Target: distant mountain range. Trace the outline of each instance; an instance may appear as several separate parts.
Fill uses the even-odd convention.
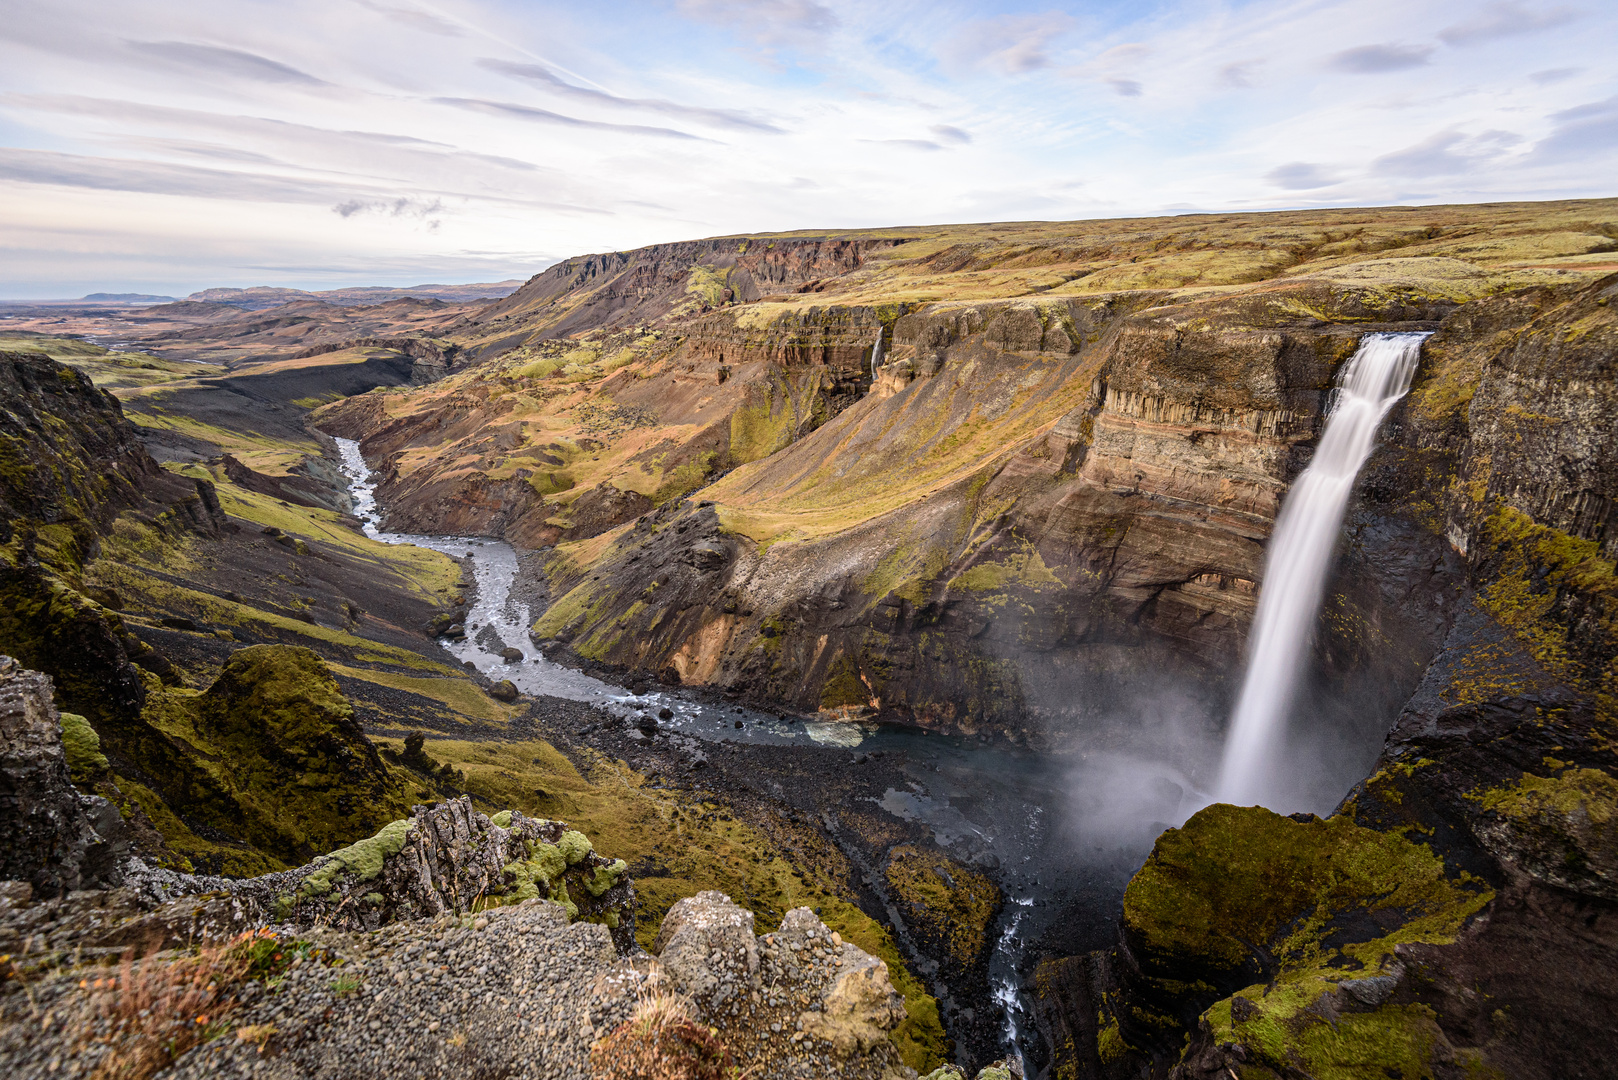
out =
[[[172,301],[177,299],[171,296],[131,293],[118,293],[96,292],[83,297],[83,301],[131,303],[143,303],[148,302],[155,303]]]
[[[257,310],[300,300],[313,300],[345,306],[367,305],[408,298],[457,302],[506,297],[525,283],[520,278],[500,282],[453,285],[429,284],[410,287],[354,287],[321,291],[308,291],[279,287],[213,288],[195,292],[186,297],[188,301],[224,304],[248,310]],[[105,294],[85,299],[113,299]]]

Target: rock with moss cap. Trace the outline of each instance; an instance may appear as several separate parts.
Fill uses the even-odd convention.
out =
[[[1335,1028],[1356,1040],[1367,1068],[1390,1069],[1387,1075],[1426,1076],[1440,1059],[1461,1060],[1466,1055],[1448,1043],[1424,1006],[1389,1000],[1405,975],[1399,949],[1412,944],[1450,944],[1495,895],[1486,883],[1448,866],[1429,848],[1398,835],[1360,826],[1345,817],[1284,816],[1256,807],[1214,805],[1162,836],[1126,891],[1119,946],[1110,963],[1116,984],[1101,1000],[1100,1028],[1108,1035],[1107,1076],[1132,1073],[1151,1060],[1171,1062],[1186,1054],[1179,1076],[1212,1078],[1228,1067],[1265,1068],[1283,1075],[1337,1076],[1344,1044],[1326,1037]]]
[[[26,670],[13,658],[0,655],[0,879],[28,881],[36,891],[49,895],[117,883],[121,878],[120,861],[126,850],[119,813],[102,798],[83,795],[73,787],[63,743],[63,726],[53,702],[51,679],[43,673]]]
[[[272,919],[296,923],[318,923],[364,930],[405,919],[464,916],[533,899],[549,900],[563,906],[570,919],[604,924],[621,952],[633,951],[635,894],[624,861],[607,859],[594,851],[588,838],[562,822],[526,817],[518,811],[502,811],[490,817],[474,809],[470,796],[431,806],[413,806],[410,817],[389,823],[373,836],[330,853],[297,870],[245,882],[231,890],[256,901]]]

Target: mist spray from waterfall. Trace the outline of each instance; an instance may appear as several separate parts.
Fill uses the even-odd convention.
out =
[[[1285,498],[1269,545],[1258,608],[1251,634],[1248,664],[1224,751],[1218,794],[1220,801],[1244,805],[1263,802],[1277,790],[1287,718],[1308,654],[1334,552],[1356,476],[1373,450],[1377,430],[1390,408],[1408,391],[1426,334],[1367,334],[1340,375],[1316,454]]]

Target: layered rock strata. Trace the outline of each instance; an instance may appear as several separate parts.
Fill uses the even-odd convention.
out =
[[[955,731],[993,730],[1031,738],[1090,725],[1142,698],[1141,671],[1218,697],[1253,612],[1265,536],[1319,421],[1334,370],[1353,351],[1360,329],[1297,314],[1325,309],[1343,319],[1404,318],[1403,326],[1431,325],[1450,305],[1382,305],[1368,295],[1309,284],[1240,297],[1168,302],[1151,294],[1086,300],[940,304],[897,317],[876,390],[817,429],[706,489],[698,503],[665,504],[575,564],[565,547],[551,566],[558,599],[534,629],[588,657],[836,715],[876,713]],[[1424,620],[1412,627],[1395,597],[1353,596],[1355,613],[1430,654],[1438,640]],[[1416,673],[1400,671],[1392,685],[1408,694]],[[1403,571],[1429,577],[1432,555]]]
[[[697,312],[785,293],[813,292],[818,281],[840,277],[860,268],[867,253],[886,250],[904,241],[773,238],[765,240],[731,238],[655,245],[628,252],[603,253],[565,260],[535,276],[517,292],[481,310],[474,320],[486,333],[517,316],[543,311],[546,337],[562,337],[598,327],[632,326],[684,311]],[[499,352],[534,334],[527,328],[514,340],[498,338],[482,347],[484,352]]]
[[[502,367],[438,392],[387,403],[371,398],[350,399],[322,411],[316,418],[323,432],[360,441],[363,454],[379,473],[378,495],[390,530],[496,535],[529,547],[597,536],[665,501],[692,491],[716,475],[779,451],[858,401],[871,383],[868,362],[875,338],[884,332],[881,310],[837,307],[783,315],[757,325],[725,312],[685,320],[678,335],[624,339],[640,366],[610,375],[592,395],[537,384],[524,364]],[[570,412],[575,432],[538,441],[538,432],[558,427],[541,419],[546,409]],[[572,343],[556,346],[564,359]]]

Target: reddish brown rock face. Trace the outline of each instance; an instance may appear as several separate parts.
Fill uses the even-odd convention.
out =
[[[562,560],[552,566],[559,601],[535,629],[541,637],[560,636],[583,655],[841,715],[875,711],[953,730],[996,730],[1042,738],[1080,729],[1147,685],[1178,681],[1217,693],[1237,663],[1262,571],[1263,543],[1304,444],[1314,435],[1334,369],[1354,349],[1358,332],[1285,314],[1288,295],[1152,307],[1152,295],[1100,301],[1017,301],[926,306],[893,322],[886,364],[858,402],[703,491],[713,511],[671,503],[594,552],[590,575]],[[674,367],[698,353],[721,355],[732,372],[709,396],[803,376],[783,364],[782,340],[812,338],[799,316],[752,331],[733,322],[734,344],[720,342],[718,314],[703,317],[674,352]],[[832,310],[817,334],[859,339],[878,314]],[[693,567],[684,552],[698,543],[722,543],[733,556],[720,570]],[[732,432],[752,399],[731,403]]]

